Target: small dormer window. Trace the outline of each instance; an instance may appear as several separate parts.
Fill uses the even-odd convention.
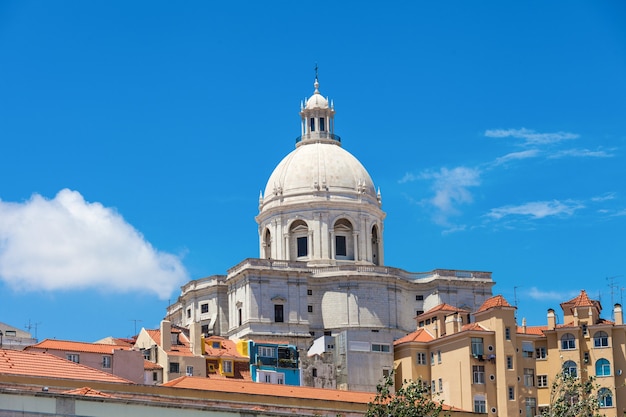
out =
[[[322,116],[319,120],[319,129],[321,132],[325,131],[325,120]]]
[[[171,333],[171,344],[173,345],[177,345],[179,344],[178,333]]]

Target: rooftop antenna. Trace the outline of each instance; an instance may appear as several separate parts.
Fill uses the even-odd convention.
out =
[[[134,323],[134,331],[133,336],[136,336],[137,334],[137,322],[142,322],[142,320],[138,319],[132,319],[129,321],[133,321]]]
[[[38,325],[43,324],[40,322],[36,323],[32,323],[30,319],[29,318],[27,325],[26,323],[25,328],[28,330],[29,334],[34,327],[35,332],[34,333],[34,338],[37,339],[37,333]]]
[[[608,287],[609,286],[610,287],[611,301],[611,311],[613,310],[612,307],[613,307],[615,303],[614,298],[616,289],[619,289],[619,284],[618,286],[615,282],[616,278],[622,277],[622,275],[614,275],[616,276],[606,277],[606,280],[609,281]],[[612,318],[614,318],[613,313],[612,314]]]

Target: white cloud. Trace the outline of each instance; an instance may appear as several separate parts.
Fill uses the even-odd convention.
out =
[[[572,215],[576,209],[580,209],[584,207],[581,203],[573,201],[567,201],[563,202],[556,200],[551,201],[545,201],[531,202],[515,206],[510,205],[497,208],[491,209],[487,216],[496,219],[500,219],[506,216],[516,215],[521,216],[527,216],[536,219],[538,219],[550,216],[567,215]]]
[[[97,203],[87,203],[79,192],[63,189],[51,200],[36,194],[28,201],[21,203],[0,202],[0,278],[13,288],[23,290],[61,290],[90,288],[124,292],[135,291],[155,293],[165,300],[188,276],[178,256],[158,251],[114,210]]]
[[[556,301],[560,303],[564,300],[570,299],[574,297],[578,294],[576,291],[566,291],[562,292],[556,291],[543,291],[533,286],[528,292],[526,292],[529,297],[535,300],[542,301]]]
[[[531,149],[529,150],[523,151],[510,153],[501,157],[496,158],[494,165],[501,165],[513,160],[519,160],[537,157],[540,153],[540,151],[536,149]]]
[[[520,129],[489,129],[485,131],[485,137],[504,138],[511,137],[525,140],[525,144],[530,145],[540,145],[560,142],[566,140],[575,139],[580,136],[577,134],[567,132],[543,133],[539,133],[530,129],[522,128]]]
[[[567,150],[562,150],[548,156],[550,157],[548,158],[555,159],[567,157],[580,157],[603,158],[609,158],[615,155],[603,150],[598,150],[594,151],[587,149],[569,149]]]
[[[441,224],[447,224],[447,217],[458,214],[457,206],[461,204],[467,204],[473,202],[473,197],[469,190],[470,187],[474,187],[480,185],[480,171],[474,168],[462,167],[457,167],[451,170],[443,168],[438,172],[426,172],[421,174],[421,178],[433,180],[433,189],[435,194],[429,201],[438,211],[436,217],[436,221]]]
[[[401,184],[409,182],[415,181],[417,178],[414,174],[410,173],[405,173],[405,175],[397,182]]]

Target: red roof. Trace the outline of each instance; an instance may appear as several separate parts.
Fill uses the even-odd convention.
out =
[[[394,342],[394,346],[406,343],[413,342],[420,342],[425,343],[434,340],[434,337],[427,331],[423,328],[421,328],[403,337],[398,339]]]
[[[67,379],[106,382],[133,383],[133,382],[119,377],[107,372],[102,371],[79,364],[70,361],[44,352],[32,351],[18,351],[14,350],[0,349],[0,373],[3,374],[27,376],[60,378]]]
[[[88,387],[84,387],[82,388],[65,391],[63,392],[64,394],[77,395],[93,397],[107,398],[111,398],[114,396],[107,394],[103,393],[103,392],[92,389]]]
[[[221,392],[242,393],[253,395],[267,395],[277,397],[284,397],[304,399],[314,399],[332,401],[337,401],[366,404],[374,399],[375,393],[303,387],[284,385],[261,383],[239,380],[214,379],[197,377],[191,377],[183,376],[163,384],[163,386]]]
[[[172,333],[178,333],[178,338],[179,344],[172,344],[170,351],[167,351],[168,355],[187,356],[194,356],[191,350],[190,344],[188,338],[178,329],[172,328]],[[161,331],[158,329],[154,330],[150,330],[146,329],[146,331],[156,344],[162,347],[161,344]]]
[[[565,311],[568,309],[572,309],[578,307],[594,307],[599,310],[601,310],[601,306],[599,302],[595,300],[591,300],[588,296],[585,290],[581,290],[579,295],[570,300],[560,304],[562,309]]]
[[[502,308],[500,307],[517,308],[510,305],[502,295],[497,295],[488,299],[482,304],[477,313],[483,312],[493,308]]]
[[[158,364],[144,359],[144,370],[156,370],[163,369],[161,365]]]
[[[517,333],[523,334],[527,334],[543,336],[544,334],[544,330],[548,330],[548,326],[527,326],[525,330],[525,332],[523,326],[518,326],[517,329]]]
[[[432,308],[421,315],[419,316],[420,318],[424,316],[431,315],[434,313],[442,311],[442,312],[461,313],[469,313],[469,311],[455,307],[451,305],[444,303],[442,303]]]
[[[226,358],[230,359],[248,361],[249,358],[240,354],[237,350],[236,345],[232,340],[228,339],[218,336],[212,336],[205,339],[205,356],[212,358]],[[214,348],[212,344],[215,342],[219,343],[219,347]]]
[[[45,339],[39,343],[25,348],[25,350],[29,350],[33,349],[40,350],[57,350],[67,352],[80,352],[106,354],[112,354],[114,350],[131,350],[131,347],[127,346],[97,343],[92,343],[72,341],[49,339]]]

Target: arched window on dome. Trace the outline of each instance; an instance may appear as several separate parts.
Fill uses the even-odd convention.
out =
[[[307,258],[309,254],[308,227],[306,223],[302,220],[298,220],[293,222],[290,228],[290,260],[303,260]]]
[[[265,229],[264,235],[263,237],[264,257],[266,259],[271,259],[272,255],[271,254],[271,234],[269,229]]]
[[[377,225],[373,225],[371,233],[372,246],[371,250],[372,254],[372,263],[375,265],[380,265],[380,259],[379,248],[380,242],[379,233]]]
[[[354,230],[351,222],[346,219],[340,219],[334,223],[334,237],[335,259],[342,260],[354,260]]]

